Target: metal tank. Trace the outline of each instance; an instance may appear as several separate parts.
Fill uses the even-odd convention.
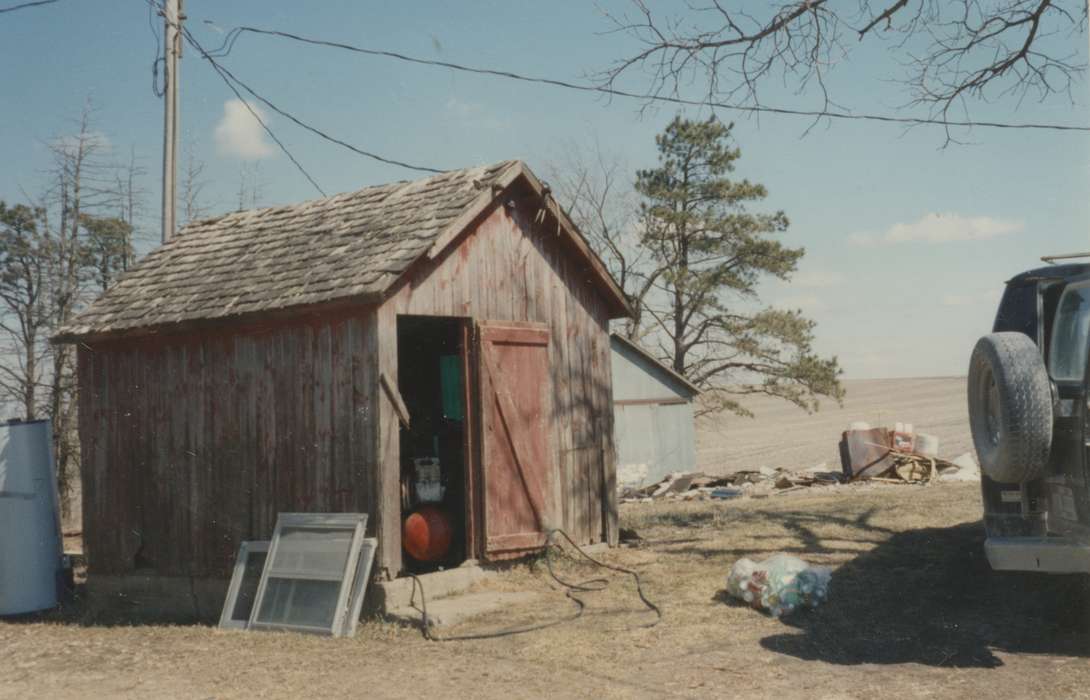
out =
[[[56,483],[53,461],[51,428],[48,420],[0,424],[0,615],[15,615],[46,609],[57,605],[59,572],[63,555]]]

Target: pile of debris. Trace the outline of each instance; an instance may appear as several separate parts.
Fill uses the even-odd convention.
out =
[[[620,502],[651,502],[658,499],[673,500],[723,500],[744,496],[763,497],[818,485],[833,485],[841,483],[840,473],[825,471],[826,465],[822,463],[808,470],[798,473],[764,467],[757,470],[745,470],[722,476],[712,476],[700,473],[671,473],[659,482],[647,486],[623,488],[620,497]]]
[[[936,436],[915,432],[911,423],[896,423],[892,429],[884,427],[874,428],[865,423],[853,423],[842,435],[839,447],[844,481],[869,480],[883,482],[908,483],[929,483],[935,480],[979,480],[979,470],[971,454],[965,454],[951,462],[938,457],[939,440]]]
[[[678,472],[669,474],[659,482],[644,486],[627,486],[620,489],[620,503],[648,503],[658,500],[718,500],[749,496],[759,498],[790,492],[814,486],[831,486],[859,482],[926,484],[935,481],[980,481],[980,470],[975,460],[969,452],[952,461],[937,457],[939,441],[935,436],[914,431],[912,424],[896,423],[893,428],[871,428],[867,423],[853,423],[843,434],[839,445],[842,472],[827,471],[825,462],[800,472],[762,467],[756,470],[745,470],[722,476]]]

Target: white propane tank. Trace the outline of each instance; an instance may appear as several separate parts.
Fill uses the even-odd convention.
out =
[[[58,601],[58,573],[63,555],[52,450],[51,423],[43,421],[0,423],[0,616],[28,613],[54,607]]]

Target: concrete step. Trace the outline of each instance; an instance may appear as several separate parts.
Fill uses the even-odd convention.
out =
[[[495,575],[476,565],[464,565],[459,567],[431,573],[419,575],[420,582],[423,587],[429,603],[465,592],[474,584]],[[394,610],[411,608],[413,603],[413,579],[409,577],[402,577],[390,581],[378,582],[374,585],[377,609],[381,612],[388,615]]]
[[[532,592],[480,592],[433,600],[428,596],[427,605],[428,618],[431,628],[453,626],[476,616],[497,611],[509,607],[528,604],[537,598],[539,594]],[[423,625],[423,618],[418,601],[415,607],[406,606],[389,610],[386,614],[392,621],[419,626]]]

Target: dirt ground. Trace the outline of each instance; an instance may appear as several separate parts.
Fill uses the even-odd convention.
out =
[[[637,529],[643,543],[602,554],[607,561],[639,570],[648,597],[663,608],[662,624],[646,627],[655,618],[639,602],[630,579],[617,573],[605,592],[579,594],[588,604],[584,617],[540,632],[492,640],[436,643],[423,640],[417,630],[371,621],[355,639],[330,639],[291,634],[225,631],[203,626],[109,626],[74,611],[45,620],[0,623],[0,698],[47,697],[409,697],[716,697],[842,698],[887,697],[1089,697],[1090,689],[1090,589],[1085,578],[991,573],[983,557],[976,484],[938,484],[930,486],[840,486],[794,492],[777,497],[716,502],[635,504],[623,506],[623,525]],[[723,591],[726,572],[739,556],[760,557],[783,550],[835,568],[826,605],[778,621],[727,599]],[[536,604],[471,621],[442,633],[463,634],[567,617],[574,608],[538,563],[515,566],[486,587],[540,591]],[[558,574],[573,581],[600,573],[566,558],[558,563]]]
[[[895,422],[913,423],[916,431],[934,434],[940,439],[940,456],[951,459],[972,450],[968,421],[964,377],[852,380],[843,382],[847,393],[843,408],[830,401],[823,402],[818,412],[810,414],[784,401],[767,397],[747,397],[744,405],[756,414],[755,419],[722,415],[697,419],[697,469],[712,474],[722,474],[764,466],[794,470],[808,468],[824,462],[832,469],[839,469],[837,446],[840,434],[853,421],[866,421],[875,426],[891,426]]]

